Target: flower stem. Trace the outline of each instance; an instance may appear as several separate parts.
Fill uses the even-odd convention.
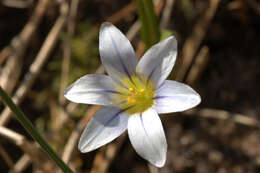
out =
[[[137,2],[139,19],[141,23],[141,30],[142,40],[144,41],[146,48],[147,49],[148,49],[153,45],[157,43],[160,39],[160,35],[159,24],[157,17],[156,17],[152,0],[138,0]]]
[[[62,160],[56,153],[48,144],[44,139],[39,133],[33,125],[20,109],[21,108],[17,107],[11,99],[4,90],[0,87],[0,96],[3,101],[12,111],[16,117],[23,126],[32,137],[38,142],[41,147],[49,156],[63,171],[65,173],[73,173],[73,172]]]

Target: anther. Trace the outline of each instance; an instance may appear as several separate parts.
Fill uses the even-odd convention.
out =
[[[128,97],[127,100],[130,104],[135,104],[136,102],[136,100],[134,98],[130,97]]]
[[[129,88],[129,90],[130,92],[134,92],[134,88],[130,87],[132,88]]]

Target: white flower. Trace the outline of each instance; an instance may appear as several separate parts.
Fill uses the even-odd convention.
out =
[[[78,147],[81,152],[89,152],[98,148],[112,141],[127,129],[130,140],[137,153],[142,157],[146,159],[157,167],[161,167],[165,164],[167,148],[167,144],[162,124],[158,114],[183,111],[193,107],[200,103],[200,97],[193,89],[186,85],[175,81],[166,80],[174,65],[177,53],[177,42],[174,37],[170,37],[151,47],[144,55],[139,62],[129,41],[116,27],[109,23],[104,23],[101,27],[99,38],[99,49],[102,62],[109,76],[93,74],[83,76],[70,86],[65,92],[64,96],[71,101],[78,103],[93,104],[104,105],[89,122],[80,139]]]

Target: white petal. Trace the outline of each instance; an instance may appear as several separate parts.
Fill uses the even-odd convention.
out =
[[[124,77],[129,77],[133,74],[135,73],[136,66],[138,61],[132,46],[128,39],[124,36],[122,32],[113,25],[109,23],[105,22],[106,23],[103,23],[100,30],[99,39],[99,49],[102,62],[107,72],[114,80],[118,81]]]
[[[65,90],[64,95],[65,97],[71,101],[78,103],[90,104],[107,105],[111,105],[112,96],[113,97],[114,97],[116,93],[114,90],[114,82],[109,76],[103,75],[92,74],[90,75],[86,75],[82,77],[75,82]]]
[[[168,76],[170,73],[175,63],[176,58],[177,54],[177,42],[176,40],[173,36],[166,39],[151,47],[144,55],[139,62],[137,66],[137,71],[141,73],[146,75],[150,80],[150,77],[158,88]]]
[[[104,107],[99,110],[93,117],[88,124],[80,138],[80,140],[78,146],[79,150],[84,153],[89,152],[98,148],[110,142],[120,135],[125,131],[127,127],[128,117],[123,111],[113,107]]]
[[[177,81],[166,80],[156,93],[155,100],[156,109],[159,114],[162,113],[167,113],[183,111],[191,108],[194,107],[200,103],[201,99],[199,95],[190,87],[189,86],[182,83],[176,82]]]
[[[163,128],[161,121],[157,113],[154,109],[150,109],[140,115],[132,115],[129,117],[128,124],[128,132],[130,140],[137,153],[142,157],[146,159],[156,166],[158,167],[162,167],[165,163],[166,159],[167,145]]]

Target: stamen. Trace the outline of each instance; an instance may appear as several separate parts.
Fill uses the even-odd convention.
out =
[[[129,87],[129,90],[130,92],[134,92],[135,90],[135,89],[131,87],[130,89]]]
[[[140,91],[141,94],[144,94],[145,93],[145,89],[142,88]]]
[[[128,97],[127,100],[130,104],[136,104],[136,99],[132,98],[133,97]]]
[[[127,90],[122,90],[119,88],[118,92],[121,92],[125,94],[123,95],[117,95],[116,99],[120,100],[121,101],[126,101],[119,104],[116,105],[118,105],[123,109],[127,108],[127,107],[131,106],[131,109],[130,109],[126,111],[129,115],[137,113],[141,113],[143,112],[153,105],[154,105],[154,99],[153,101],[154,95],[153,85],[152,80],[148,85],[144,84],[147,79],[147,77],[143,76],[132,75],[131,77],[134,83],[134,84],[131,82],[129,78],[124,78],[123,77],[122,82],[126,87],[127,85]]]

